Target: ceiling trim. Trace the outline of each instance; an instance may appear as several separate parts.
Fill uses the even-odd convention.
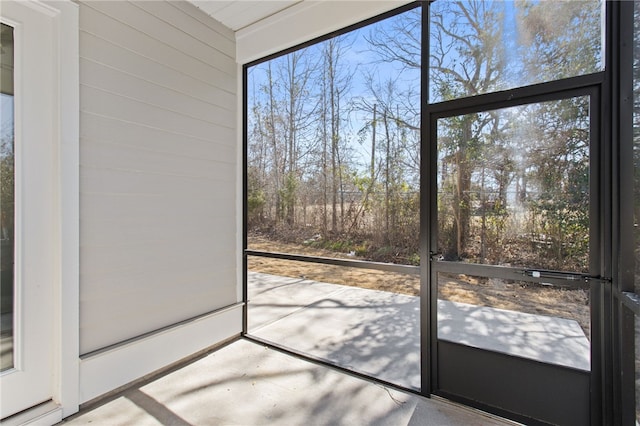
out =
[[[313,1],[306,0],[293,5],[277,13],[263,19],[236,32],[236,59],[238,63],[243,64],[248,63],[346,27],[412,2],[408,0],[391,0]]]

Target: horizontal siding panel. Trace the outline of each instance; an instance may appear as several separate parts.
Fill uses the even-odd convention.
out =
[[[87,260],[87,262],[94,267],[81,271],[83,279],[91,278],[92,282],[98,284],[92,286],[90,294],[99,294],[106,298],[110,293],[108,289],[109,285],[121,287],[120,283],[123,279],[140,281],[159,270],[164,272],[165,268],[177,268],[186,274],[188,270],[204,268],[211,271],[227,268],[235,264],[229,256],[221,256],[221,253],[211,250],[210,242],[194,240],[192,244],[185,246],[182,241],[171,242],[167,241],[133,245],[119,245],[117,251],[113,250],[111,246],[95,246]],[[172,286],[171,280],[158,280],[157,285]],[[102,261],[102,256],[108,256],[110,260],[108,267]],[[129,290],[145,292],[144,286]],[[217,274],[213,273],[205,276],[209,279],[215,278]]]
[[[235,272],[222,270],[215,268],[186,270],[175,266],[171,268],[172,262],[165,262],[166,267],[156,264],[154,268],[147,270],[145,274],[132,277],[124,276],[98,287],[112,289],[104,294],[81,294],[81,302],[95,306],[95,318],[107,318],[111,321],[120,320],[120,327],[108,327],[120,329],[121,340],[139,335],[199,315],[197,312],[205,313],[211,311],[210,306],[213,300],[222,307],[235,303],[235,296],[229,288],[235,279]],[[120,302],[107,307],[99,302],[110,296],[117,296]],[[93,347],[87,347],[87,353],[104,346],[101,342]],[[153,304],[139,303],[143,299],[154,300]],[[193,316],[185,315],[184,310],[195,311]],[[103,321],[96,320],[93,328],[98,327]],[[119,342],[112,338],[107,345]],[[172,280],[164,280],[165,276],[169,276]],[[169,281],[172,285],[160,285]],[[204,276],[212,277],[207,279],[201,278]]]
[[[176,88],[161,86],[147,80],[86,59],[80,59],[80,73],[84,75],[83,84],[97,88],[115,94],[131,98],[198,119],[229,127],[235,127],[233,105],[228,105],[224,107],[209,103],[190,96],[180,91]]]
[[[89,33],[83,33],[80,42],[80,48],[83,53],[83,58],[102,64],[106,64],[116,69],[164,87],[178,89],[183,93],[192,97],[214,105],[235,109],[236,100],[235,87],[235,78],[226,76],[221,80],[215,81],[211,77],[209,83],[186,74],[182,71],[169,67],[150,58],[114,44],[109,41]],[[81,74],[82,79],[90,76]],[[226,90],[221,89],[220,86],[225,86]],[[229,92],[230,87],[235,92]]]
[[[212,176],[205,178],[198,176],[190,176],[188,170],[181,171],[182,175],[176,174],[140,172],[121,169],[102,169],[86,167],[82,167],[81,177],[84,181],[81,185],[81,191],[94,193],[111,194],[163,195],[168,194],[207,194],[211,197],[214,190],[216,189],[223,194],[234,194],[235,177],[227,171],[235,168],[230,165],[222,165],[206,172]]]
[[[85,167],[101,169],[122,169],[140,173],[163,174],[207,179],[211,180],[226,181],[232,176],[236,168],[235,161],[231,158],[220,157],[211,159],[177,156],[173,154],[148,150],[142,150],[134,147],[117,145],[106,143],[90,143],[84,150],[80,163]]]
[[[224,196],[214,198],[215,204],[212,208],[204,208],[196,202],[184,206],[172,207],[171,197],[164,198],[159,196],[151,196],[129,197],[119,194],[85,194],[87,199],[100,198],[101,202],[95,204],[92,210],[100,212],[86,222],[85,229],[95,226],[99,229],[131,229],[139,227],[153,229],[162,228],[176,222],[177,218],[185,216],[195,219],[200,219],[206,215],[208,225],[202,225],[200,229],[205,230],[209,229],[218,234],[222,230],[225,235],[230,235],[225,232],[235,232],[235,228],[231,226],[233,221],[228,217],[227,206],[235,202],[234,197]],[[116,203],[122,204],[134,212],[137,211],[146,213],[146,216],[130,214],[126,218],[116,217],[113,213],[122,211],[122,207],[112,205]],[[228,245],[209,241],[212,250],[228,250]],[[87,239],[82,241],[87,246],[100,246],[92,239]],[[132,200],[126,200],[126,198],[149,198],[145,201],[139,200],[137,204]],[[203,210],[204,214],[194,214],[195,210]],[[167,235],[157,232],[164,240]],[[128,240],[129,244],[137,243],[136,241]],[[86,236],[93,235],[87,232]],[[176,196],[177,201],[182,201]],[[196,222],[192,219],[190,223]],[[144,205],[139,204],[144,201]]]
[[[93,303],[81,294],[81,302],[80,317],[88,317],[87,307],[91,306],[91,319],[81,325],[81,335],[86,336],[83,345],[83,352],[87,353],[171,325],[197,316],[196,312],[209,312],[208,307],[214,302],[222,306],[234,304],[235,294],[230,289],[235,279],[234,274],[217,274],[215,279],[207,280],[201,279],[196,282],[186,273],[182,279],[177,279],[171,291],[163,291],[163,288],[154,288],[153,293],[139,291],[133,294],[125,296],[118,294],[118,288],[113,288],[114,294],[110,297],[117,298],[118,304]],[[126,282],[128,288],[140,288],[139,282],[148,284],[162,279],[162,277],[150,275],[140,281]],[[151,303],[139,304],[141,297]],[[186,311],[192,311],[195,315],[185,316]],[[184,291],[185,287],[189,287],[189,291]]]
[[[83,141],[83,149],[81,153],[81,160],[90,165],[92,160],[85,152],[87,147],[97,143],[110,143],[117,145],[160,152],[180,157],[191,158],[198,158],[204,160],[220,160],[224,161],[236,157],[237,148],[235,144],[231,145],[229,140],[225,140],[216,134],[210,135],[205,139],[192,137],[141,124],[97,115],[85,111],[80,114],[81,127],[80,136]]]
[[[92,229],[87,229],[87,247],[91,247],[93,252],[97,254],[110,252],[117,248],[119,255],[109,255],[112,260],[110,264],[110,274],[121,268],[123,263],[113,264],[114,259],[120,259],[134,271],[143,274],[145,270],[138,264],[132,264],[132,259],[136,259],[136,254],[141,248],[159,252],[153,259],[159,259],[163,262],[176,260],[172,250],[178,246],[183,253],[192,253],[185,261],[190,268],[203,264],[215,264],[219,261],[231,260],[228,254],[217,252],[219,259],[204,259],[204,254],[212,252],[215,246],[212,240],[225,237],[233,237],[235,234],[229,226],[223,227],[214,227],[199,229],[168,219],[166,220],[154,220],[132,227],[126,227],[111,223],[92,223]],[[158,227],[164,228],[165,236],[159,236]],[[194,252],[201,256],[194,257]],[[128,243],[135,240],[136,244]],[[127,255],[134,257],[122,258]],[[93,271],[87,268],[87,272]]]
[[[192,98],[174,90],[159,86],[142,79],[129,75],[105,66],[82,59],[80,63],[80,72],[88,75],[83,80],[84,85],[106,91],[112,94],[125,97],[169,111],[214,124],[226,127],[235,128],[233,111]]]
[[[167,129],[179,133],[205,139],[209,136],[215,134],[227,141],[235,143],[235,129],[231,127],[224,127],[176,113],[177,112],[167,110],[136,100],[124,97],[81,84],[80,99],[81,111],[87,111],[97,114],[126,121],[133,121],[153,127]]]
[[[84,254],[81,270],[84,276],[106,273],[111,274],[125,266],[141,273],[152,267],[153,261],[164,262],[169,261],[183,268],[191,268],[203,264],[234,263],[235,253],[232,249],[236,233],[234,222],[222,216],[223,211],[214,204],[224,204],[224,200],[212,204],[210,200],[204,200],[200,203],[192,201],[190,205],[181,205],[179,199],[155,197],[150,203],[148,197],[102,196],[99,203],[95,203],[91,210],[100,211],[82,224],[80,229],[83,235],[82,248]],[[124,221],[113,220],[124,215],[139,211],[147,214]],[[181,248],[179,257],[174,252],[175,246]],[[91,287],[95,287],[97,283],[91,281]],[[86,197],[87,201],[97,197]]]
[[[168,67],[181,71],[204,82],[210,82],[214,84],[219,84],[220,89],[225,89],[231,93],[235,93],[236,89],[235,85],[226,87],[229,77],[234,77],[217,69],[182,52],[157,40],[97,11],[84,3],[80,10],[80,32],[82,40],[83,33],[88,33],[109,41],[117,45],[140,54]],[[81,49],[80,56],[84,58],[84,53]],[[113,2],[119,4],[124,2]]]
[[[167,265],[173,265],[184,270],[209,266],[219,269],[234,266],[235,262],[233,253],[216,250],[210,239],[194,240],[189,244],[185,245],[183,241],[167,241],[167,240],[125,245],[128,240],[124,238],[123,244],[118,245],[116,250],[111,246],[92,245],[86,260],[87,266],[80,269],[82,280],[90,280],[94,284],[86,290],[92,294],[96,294],[107,291],[104,297],[108,297],[108,287],[110,282],[117,286],[123,276],[143,276],[150,271],[154,271]],[[164,231],[170,235],[173,228],[168,228]],[[208,277],[212,279],[218,275],[214,274]],[[110,262],[104,262],[105,256]],[[226,235],[222,232],[221,237]],[[188,291],[188,287],[183,290]]]
[[[149,290],[148,286],[139,285],[139,283],[164,283],[153,287],[154,293],[157,288],[177,288],[176,292],[190,288],[185,286],[188,282],[201,283],[207,283],[207,287],[204,291],[212,293],[221,291],[232,298],[225,298],[228,305],[236,302],[231,295],[232,292],[227,289],[216,288],[216,283],[219,287],[221,281],[228,285],[233,284],[235,272],[235,264],[220,265],[213,263],[206,267],[199,266],[195,268],[177,268],[174,259],[168,258],[162,261],[148,262],[150,267],[142,272],[138,269],[132,269],[128,270],[119,268],[110,271],[108,278],[101,278],[90,277],[95,282],[101,284],[94,287],[98,291],[85,294],[82,300],[86,303],[99,304],[100,300],[104,300],[114,293],[123,298],[130,299],[141,296]],[[199,293],[198,289],[199,284],[193,285],[194,291]],[[210,306],[213,299],[203,300]],[[205,313],[208,308],[204,307],[200,312]],[[140,263],[144,263],[144,259],[138,259]],[[171,277],[170,281],[161,277]],[[176,299],[175,292],[171,298]],[[166,285],[169,281],[172,285]],[[124,316],[128,312],[122,312]],[[183,317],[179,319],[187,319]]]
[[[231,76],[236,74],[236,64],[233,56],[227,55],[192,37],[183,31],[173,27],[136,6],[134,2],[112,1],[90,1],[90,6],[96,10],[143,33],[152,38],[158,40],[179,51],[187,53],[191,57]]]
[[[229,305],[237,301],[237,145],[235,43],[216,21],[206,22],[206,16],[183,4],[158,2],[134,4],[119,2],[86,2],[80,4],[80,191],[81,311],[80,344],[82,353],[90,352]]]
[[[159,18],[185,32],[194,38],[204,43],[221,52],[231,58],[235,58],[235,37],[232,31],[212,19],[207,15],[195,8],[189,13],[175,5],[189,5],[185,2],[177,2],[141,1],[135,3],[136,6]],[[205,19],[211,24],[207,25],[201,21]],[[215,39],[215,43],[210,42]]]
[[[82,200],[83,208],[86,212],[85,226],[127,216],[134,217],[141,221],[149,221],[148,223],[154,223],[150,218],[157,215],[159,221],[165,218],[175,221],[184,220],[205,220],[225,227],[235,223],[235,216],[232,220],[226,216],[236,199],[213,188],[208,188],[207,192],[200,193],[198,198],[185,195],[184,199],[189,198],[189,204],[182,205],[178,203],[186,201],[177,196],[134,194],[126,194],[82,193]],[[159,226],[158,235],[165,239],[165,229]],[[189,194],[197,192],[194,188],[186,187],[184,191]],[[211,244],[222,244],[227,245],[227,241],[219,241]],[[82,244],[89,243],[83,237]],[[206,214],[198,213],[202,211]],[[207,225],[203,224],[203,228]],[[136,241],[128,241],[132,243]]]
[[[220,256],[216,259],[211,258],[212,254],[212,239],[234,236],[234,232],[227,229],[209,230],[198,235],[191,229],[187,228],[183,229],[180,224],[168,223],[164,231],[166,235],[164,239],[160,238],[155,230],[156,236],[143,231],[117,232],[118,228],[106,227],[102,230],[92,231],[91,236],[96,242],[90,245],[95,256],[109,255],[109,276],[104,278],[110,279],[114,278],[113,274],[117,274],[120,269],[130,269],[129,275],[144,274],[150,269],[154,269],[168,262],[186,270],[209,265],[226,264],[226,261],[231,261],[230,256]],[[98,257],[94,266],[98,267],[102,263]],[[146,263],[149,267],[144,269],[139,266]],[[127,243],[136,238],[136,244]],[[180,256],[176,255],[176,251],[180,251]],[[153,262],[157,263],[154,267]]]

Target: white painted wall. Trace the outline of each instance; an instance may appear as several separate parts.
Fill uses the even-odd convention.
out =
[[[86,354],[144,335],[166,327],[236,303],[238,299],[236,268],[237,242],[236,228],[237,206],[237,75],[234,34],[189,3],[156,1],[86,1],[80,4],[80,351]],[[236,317],[233,321],[224,320],[208,345],[240,331],[241,321]],[[97,389],[83,396],[83,400],[109,388],[93,386]],[[90,355],[80,372],[90,370]],[[121,380],[135,379],[136,371]]]
[[[186,1],[108,1],[80,0],[80,330],[79,403],[84,403],[129,382],[240,333],[242,324],[241,253],[242,170],[241,133],[241,64],[402,5],[407,1],[323,2],[289,10],[260,22],[257,26],[234,33]]]

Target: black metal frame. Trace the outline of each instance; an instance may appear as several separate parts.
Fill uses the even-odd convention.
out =
[[[345,367],[338,364],[332,363],[323,358],[315,356],[311,354],[298,351],[294,348],[290,348],[280,343],[249,334],[244,334],[243,338],[293,356],[302,359],[330,368],[355,377],[369,381],[373,380],[380,385],[403,392],[408,392],[417,395],[423,395],[420,390],[409,387],[405,387],[398,384],[373,377],[369,374],[357,370],[353,368]]]
[[[435,140],[435,118],[495,109],[586,94],[598,101],[598,123],[592,122],[592,136],[599,140],[592,152],[592,167],[599,175],[591,184],[599,198],[592,201],[591,218],[598,218],[591,241],[599,262],[590,266],[590,275],[582,277],[594,281],[592,296],[592,318],[599,319],[592,324],[592,424],[635,424],[635,367],[634,360],[635,334],[634,316],[640,314],[640,298],[634,287],[633,186],[633,146],[632,43],[634,29],[632,1],[606,1],[605,70],[598,73],[440,103],[428,104],[429,22],[429,1],[416,2],[250,63],[243,65],[243,228],[242,246],[243,282],[243,336],[262,343],[279,346],[247,334],[247,256],[257,256],[421,275],[421,362],[422,380],[420,394],[428,397],[437,390],[437,285],[431,285],[432,275],[439,270],[457,271],[459,267],[440,261],[435,269],[430,260],[436,246],[432,227],[437,212],[432,192]],[[422,160],[420,214],[420,266],[397,265],[249,250],[247,246],[247,113],[247,69],[257,64],[362,27],[422,5],[422,15],[421,156]],[[464,271],[535,281],[523,271],[502,269],[498,267],[474,265]],[[349,370],[293,351],[294,354],[343,371]],[[571,280],[556,277],[554,284],[573,285]],[[491,409],[477,402],[460,400],[483,409]],[[509,415],[499,409],[491,408],[496,414]],[[545,283],[555,277],[544,277]],[[384,383],[397,388],[404,389],[394,384]],[[351,372],[355,376],[369,377]]]
[[[305,353],[301,353],[273,342],[268,341],[248,333],[248,299],[247,268],[249,256],[254,256],[311,263],[333,265],[407,274],[412,275],[420,275],[421,267],[407,265],[324,257],[308,256],[297,254],[271,252],[249,249],[247,242],[247,230],[248,208],[246,201],[247,191],[247,137],[248,122],[247,113],[247,92],[248,84],[247,77],[248,69],[256,65],[366,26],[419,7],[424,10],[424,1],[414,1],[398,8],[325,35],[316,38],[301,44],[243,65],[242,70],[242,88],[243,110],[242,124],[243,154],[242,158],[243,170],[243,196],[242,275],[243,282],[242,297],[243,304],[242,323],[242,336],[250,340],[273,347],[296,356],[367,379],[373,379],[387,386],[422,395],[429,396],[424,390],[418,391],[411,388],[407,388],[356,372]],[[421,298],[421,310],[424,304]],[[423,40],[426,34],[423,29]],[[421,328],[425,326],[421,323]],[[426,347],[421,344],[421,348]]]
[[[247,335],[247,314],[246,310],[247,298],[247,256],[256,256],[296,261],[351,267],[417,275],[420,273],[419,267],[408,265],[334,258],[301,255],[297,254],[272,252],[248,249],[247,240],[247,225],[248,209],[246,201],[247,187],[247,128],[248,122],[247,113],[247,73],[249,68],[256,65],[335,37],[356,30],[374,23],[422,6],[421,1],[416,1],[385,13],[319,37],[313,39],[309,41],[243,65],[242,69],[243,105],[243,115],[242,119],[243,125],[243,240],[242,254],[243,264],[243,301],[245,305],[243,316],[243,335]]]
[[[614,326],[612,330],[612,382],[613,388],[611,405],[613,424],[635,425],[636,399],[635,377],[636,373],[635,360],[635,341],[640,338],[636,335],[635,326],[636,316],[640,317],[640,295],[636,293],[635,280],[635,261],[634,220],[633,207],[634,201],[633,122],[633,76],[634,22],[634,1],[622,1],[611,5],[612,27],[619,30],[609,35],[610,42],[611,74],[612,141],[618,154],[612,158],[612,169],[616,191],[612,193],[613,203],[612,255],[614,284],[612,291],[612,318]]]
[[[422,35],[421,110],[420,191],[420,296],[420,322],[421,370],[422,374],[421,381],[422,392],[427,396],[433,394],[432,379],[435,368],[433,343],[434,335],[437,336],[437,328],[435,333],[431,320],[434,314],[432,310],[434,305],[437,305],[437,292],[434,292],[429,279],[430,275],[430,247],[429,242],[430,230],[428,225],[431,221],[434,213],[429,197],[424,195],[429,193],[431,182],[429,174],[424,172],[425,160],[430,158],[430,147],[428,143],[430,139],[430,121],[426,110],[429,98],[429,82],[428,73],[430,57],[430,6],[432,2],[428,2],[422,9]]]
[[[304,262],[322,264],[355,268],[377,270],[388,272],[392,272],[404,274],[419,275],[420,272],[419,267],[410,265],[396,264],[368,261],[348,259],[313,256],[254,250],[247,249],[244,253],[248,256],[264,257],[269,258],[284,260]]]
[[[431,384],[432,392],[440,395],[485,409],[490,408],[480,397],[466,398],[443,389],[439,382],[441,363],[439,353],[443,342],[437,337],[437,298],[439,273],[457,273],[532,282],[551,282],[565,286],[574,287],[578,282],[591,281],[591,304],[599,305],[599,288],[610,285],[610,278],[601,278],[606,272],[600,268],[600,258],[606,254],[602,246],[603,217],[607,214],[601,211],[603,169],[600,159],[605,144],[600,143],[602,136],[600,118],[601,86],[605,80],[605,72],[598,73],[545,83],[494,93],[427,105],[426,114],[429,118],[429,157],[430,161],[422,172],[429,177],[431,184],[428,189],[422,193],[431,209],[429,222],[425,223],[429,228],[428,252],[433,255],[424,260],[429,263],[429,277],[431,284],[431,347],[432,353]],[[590,185],[591,189],[590,212],[590,267],[588,275],[558,271],[543,271],[538,279],[520,268],[441,261],[433,254],[437,252],[438,227],[437,220],[437,121],[442,118],[578,97],[589,96],[590,112]],[[505,376],[518,375],[518,368],[532,363],[526,360],[517,361],[518,357],[475,350],[478,354],[467,361],[479,360],[476,368],[489,369],[506,365],[505,360],[510,359],[514,371],[504,370]],[[602,367],[598,353],[600,345],[592,338],[592,379],[599,377]],[[501,393],[501,389],[486,384],[484,397],[491,399],[492,395]],[[554,415],[562,412],[562,408],[549,403],[544,409]],[[598,322],[592,321],[592,335],[602,335]],[[549,365],[549,377],[559,374],[563,369]],[[592,407],[597,406],[599,392],[591,392]],[[568,376],[577,383],[584,383],[580,374]],[[446,358],[454,356],[456,345],[447,345],[452,347]],[[511,417],[522,418],[523,414],[512,412]],[[557,404],[567,404],[567,400],[556,399]],[[601,418],[597,413],[591,413],[592,418]],[[458,351],[470,351],[460,346]],[[589,407],[587,400],[582,406]],[[591,384],[593,390],[600,388]],[[597,308],[591,315],[600,312]],[[480,352],[485,352],[482,358]]]

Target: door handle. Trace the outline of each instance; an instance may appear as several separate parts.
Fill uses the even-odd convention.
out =
[[[528,269],[522,271],[523,275],[530,277],[537,278],[549,278],[562,279],[570,281],[582,281],[589,282],[593,281],[606,282],[611,282],[613,279],[604,277],[584,274],[579,274],[557,271]]]
[[[431,261],[439,261],[444,260],[444,256],[443,253],[439,252],[430,252],[429,256]]]

